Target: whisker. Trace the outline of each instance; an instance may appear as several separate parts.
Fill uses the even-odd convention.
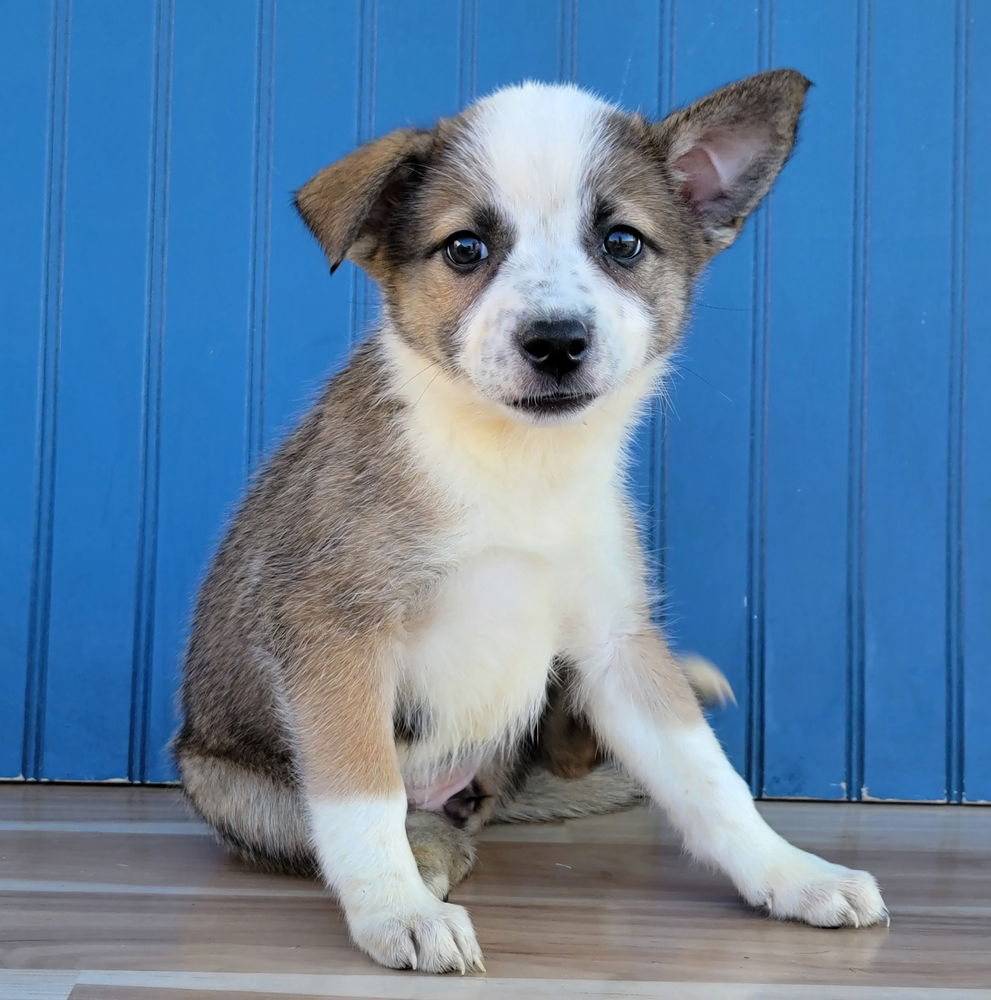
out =
[[[427,384],[413,405],[415,406],[419,404],[428,390],[441,373],[439,369]]]
[[[750,312],[749,307],[739,307],[719,306],[697,301],[693,306],[720,311],[743,312]]]
[[[414,374],[395,390],[398,392],[407,387],[410,383],[432,367],[436,367],[439,362],[430,362],[423,368]]]
[[[679,374],[682,370],[686,371],[694,376],[716,392],[729,402],[732,403],[734,402],[733,398],[728,395],[716,386],[709,380],[685,364],[681,363],[676,370]]]

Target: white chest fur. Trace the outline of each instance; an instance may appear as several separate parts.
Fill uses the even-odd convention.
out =
[[[540,707],[552,659],[562,644],[562,614],[555,596],[555,567],[545,559],[525,552],[492,548],[465,559],[449,577],[426,618],[409,633],[402,652],[402,696],[420,707],[432,755],[469,755],[497,745],[533,722]]]
[[[423,722],[422,738],[404,754],[403,767],[408,786],[424,786],[477,765],[537,721],[554,655],[591,644],[605,644],[642,597],[638,563],[629,549],[619,455],[632,403],[620,399],[582,422],[560,427],[527,427],[479,405],[473,395],[441,377],[429,383],[429,392],[416,383],[423,359],[405,357],[403,345],[393,345],[399,380],[412,402],[405,435],[417,464],[451,506],[453,524],[448,559],[451,570],[426,613],[411,626],[399,650],[400,697]]]
[[[413,706],[422,727],[419,737],[402,754],[401,764],[410,799],[420,805],[444,800],[438,789],[454,792],[503,747],[508,747],[537,723],[544,701],[550,671],[555,655],[607,644],[633,598],[633,583],[613,554],[585,543],[555,558],[519,548],[490,547],[462,560],[449,576],[426,615],[408,633],[400,651],[400,696],[406,706]]]

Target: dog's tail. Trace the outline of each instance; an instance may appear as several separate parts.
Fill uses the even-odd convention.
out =
[[[582,777],[576,778],[560,778],[541,768],[530,769],[518,793],[500,801],[489,822],[506,823],[545,822],[613,812],[628,809],[644,801],[645,795],[643,789],[619,768],[611,763],[604,763]]]

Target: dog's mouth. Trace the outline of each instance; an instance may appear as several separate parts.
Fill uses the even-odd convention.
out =
[[[596,397],[593,393],[551,393],[543,395],[521,397],[507,401],[510,406],[520,411],[535,415],[562,415],[576,412],[584,408],[594,401]]]

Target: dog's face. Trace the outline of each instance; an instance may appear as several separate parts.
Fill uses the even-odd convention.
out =
[[[694,278],[711,255],[731,243],[746,216],[765,194],[790,152],[808,81],[791,70],[759,75],[726,88],[657,124],[623,113],[576,88],[530,84],[501,91],[428,131],[403,130],[367,145],[320,173],[301,190],[296,201],[304,218],[323,245],[334,268],[348,254],[381,283],[391,319],[400,335],[426,360],[473,387],[478,398],[527,422],[563,421],[577,415],[645,370],[659,370],[678,339]]]

